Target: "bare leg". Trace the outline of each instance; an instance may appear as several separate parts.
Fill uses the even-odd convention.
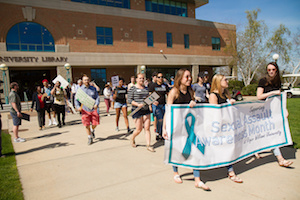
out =
[[[120,113],[121,109],[120,108],[116,108],[116,127],[119,127],[119,121]]]
[[[127,129],[129,129],[129,124],[127,114],[127,107],[122,107],[122,111],[124,119]]]
[[[13,126],[13,133],[15,138],[16,138],[20,137],[18,135],[19,126]]]
[[[141,117],[137,119],[134,119],[135,124],[136,128],[132,135],[131,140],[130,139],[131,145],[132,147],[136,147],[135,142],[135,137],[142,131],[143,125],[143,118]]]

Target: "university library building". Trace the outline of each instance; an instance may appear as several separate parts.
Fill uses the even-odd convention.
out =
[[[210,2],[206,0],[29,0],[0,0],[0,62],[1,66],[0,79],[4,81],[0,87],[8,91],[10,82],[18,82],[20,87],[20,96],[24,101],[24,91],[30,99],[36,85],[41,85],[43,79],[53,80],[59,74],[67,80],[76,82],[83,74],[87,74],[93,80],[103,89],[106,82],[110,82],[111,76],[120,75],[128,83],[131,76],[144,72],[147,78],[151,78],[151,74],[155,71],[162,72],[167,79],[175,75],[177,70],[184,67],[191,70],[195,83],[197,75],[200,71],[207,71],[212,76],[212,67],[225,66],[229,65],[231,58],[224,50],[227,45],[236,42],[231,40],[236,33],[236,25],[206,21],[195,19],[195,9]]]

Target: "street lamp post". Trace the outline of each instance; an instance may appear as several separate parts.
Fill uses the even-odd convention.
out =
[[[141,69],[141,73],[144,74],[145,73],[145,69],[146,69],[145,65],[143,65],[139,68]]]
[[[275,61],[276,64],[278,59],[279,59],[279,55],[275,53],[272,57]]]
[[[67,62],[64,66],[67,71],[67,80],[70,84],[70,73],[71,65],[68,63]]]
[[[3,74],[3,79],[4,87],[3,85],[4,90],[3,90],[5,98],[5,103],[8,104],[9,104],[8,97],[8,90],[7,92],[8,88],[7,85],[8,85],[6,76],[6,72],[8,69],[7,65],[5,64],[1,64],[0,66],[0,70],[2,70]]]

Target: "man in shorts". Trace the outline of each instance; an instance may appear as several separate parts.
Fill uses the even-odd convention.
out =
[[[17,92],[19,88],[18,83],[14,82],[12,82],[10,86],[11,87],[11,91],[9,95],[9,103],[10,103],[12,107],[11,106],[10,114],[12,118],[13,122],[13,126],[14,142],[24,142],[27,141],[23,138],[20,138],[18,134],[19,128],[19,127],[21,124],[21,116],[22,118],[21,109],[21,101],[19,96],[17,93]]]
[[[42,82],[44,87],[42,89],[42,93],[46,95],[45,100],[45,110],[47,111],[49,119],[49,123],[48,126],[51,126],[53,123],[53,125],[57,125],[57,123],[55,119],[56,114],[54,110],[53,113],[53,120],[51,120],[51,112],[53,108],[53,102],[51,95],[51,88],[49,87],[49,83],[47,79],[44,79]]]
[[[100,101],[100,98],[96,89],[96,88],[90,85],[90,80],[88,76],[84,75],[82,78],[83,85],[80,87],[86,94],[94,99],[95,99],[95,103],[92,109],[90,109],[84,105],[82,104],[76,99],[75,104],[79,112],[81,112],[82,118],[82,122],[86,129],[86,131],[88,135],[88,145],[91,145],[93,142],[93,138],[95,138],[95,129],[96,127],[99,123],[99,114],[97,113],[97,109],[99,105]],[[92,124],[92,128],[90,128],[91,123]]]

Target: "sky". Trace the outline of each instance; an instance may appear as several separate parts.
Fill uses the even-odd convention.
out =
[[[209,3],[200,7],[196,9],[196,19],[217,22],[231,24],[235,24],[237,28],[237,31],[243,27],[244,27],[247,21],[245,11],[249,10],[250,11],[254,10],[258,8],[261,10],[258,16],[258,20],[263,20],[268,27],[270,31],[278,28],[280,24],[284,24],[285,26],[289,28],[292,33],[296,33],[299,28],[300,30],[300,0],[209,0]]]

